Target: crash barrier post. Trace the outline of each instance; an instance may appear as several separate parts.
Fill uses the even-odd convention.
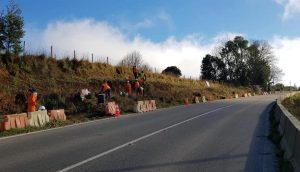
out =
[[[22,114],[17,114],[3,115],[0,126],[0,131],[7,131],[11,129],[20,128],[24,128],[28,126],[29,126],[29,122],[26,113],[20,113]]]
[[[49,109],[48,114],[50,121],[55,121],[53,120],[60,121],[66,121],[66,117],[64,109],[59,109],[57,110],[50,110]]]
[[[156,104],[155,100],[147,100],[143,101],[137,101],[134,107],[134,112],[139,113],[143,112],[147,112],[152,111],[158,109],[156,108]]]
[[[47,113],[47,110],[40,110],[42,111],[28,112],[29,125],[33,127],[41,127],[45,125],[46,123],[50,121],[49,117]]]
[[[284,156],[285,158],[290,160],[295,170],[293,171],[300,171],[300,146],[299,148],[300,142],[300,121],[283,107],[280,100],[277,100],[277,101],[274,113],[275,118],[279,123],[278,129],[281,135],[282,135],[281,144],[282,147],[285,151]]]

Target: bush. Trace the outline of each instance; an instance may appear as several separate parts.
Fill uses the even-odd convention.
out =
[[[42,103],[46,108],[47,110],[60,109],[65,109],[66,107],[66,100],[64,96],[54,93],[51,94],[43,98]]]

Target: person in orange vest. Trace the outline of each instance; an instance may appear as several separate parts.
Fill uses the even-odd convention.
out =
[[[129,80],[126,82],[125,89],[125,91],[127,95],[130,95],[132,91],[132,87]]]
[[[135,82],[135,86],[136,96],[139,96],[140,86],[140,84],[138,80],[136,78]]]
[[[108,97],[110,97],[111,89],[107,81],[105,80],[104,80],[102,85],[101,92],[101,93],[105,94],[106,99]]]
[[[135,79],[138,79],[138,71],[137,66],[133,66],[133,68],[132,68]]]
[[[27,112],[34,112],[36,111],[37,99],[37,93],[35,88],[30,88],[29,91],[27,99]]]

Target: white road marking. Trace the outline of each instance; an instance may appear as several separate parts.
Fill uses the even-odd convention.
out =
[[[175,127],[193,120],[203,116],[217,111],[223,109],[233,106],[234,105],[228,105],[230,106],[226,106],[207,112],[203,113],[194,117],[188,119],[172,125],[161,129],[143,136],[128,142],[114,148],[110,149],[106,151],[91,157],[80,162],[76,163],[58,171],[56,172],[66,172],[70,170],[85,164],[89,162],[111,153],[118,150],[130,145],[131,145],[137,142],[145,139],[152,136],[164,131]]]

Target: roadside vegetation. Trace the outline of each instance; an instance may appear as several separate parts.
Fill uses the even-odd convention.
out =
[[[283,106],[293,115],[299,120],[300,120],[300,93],[299,93],[287,98],[282,101]]]

